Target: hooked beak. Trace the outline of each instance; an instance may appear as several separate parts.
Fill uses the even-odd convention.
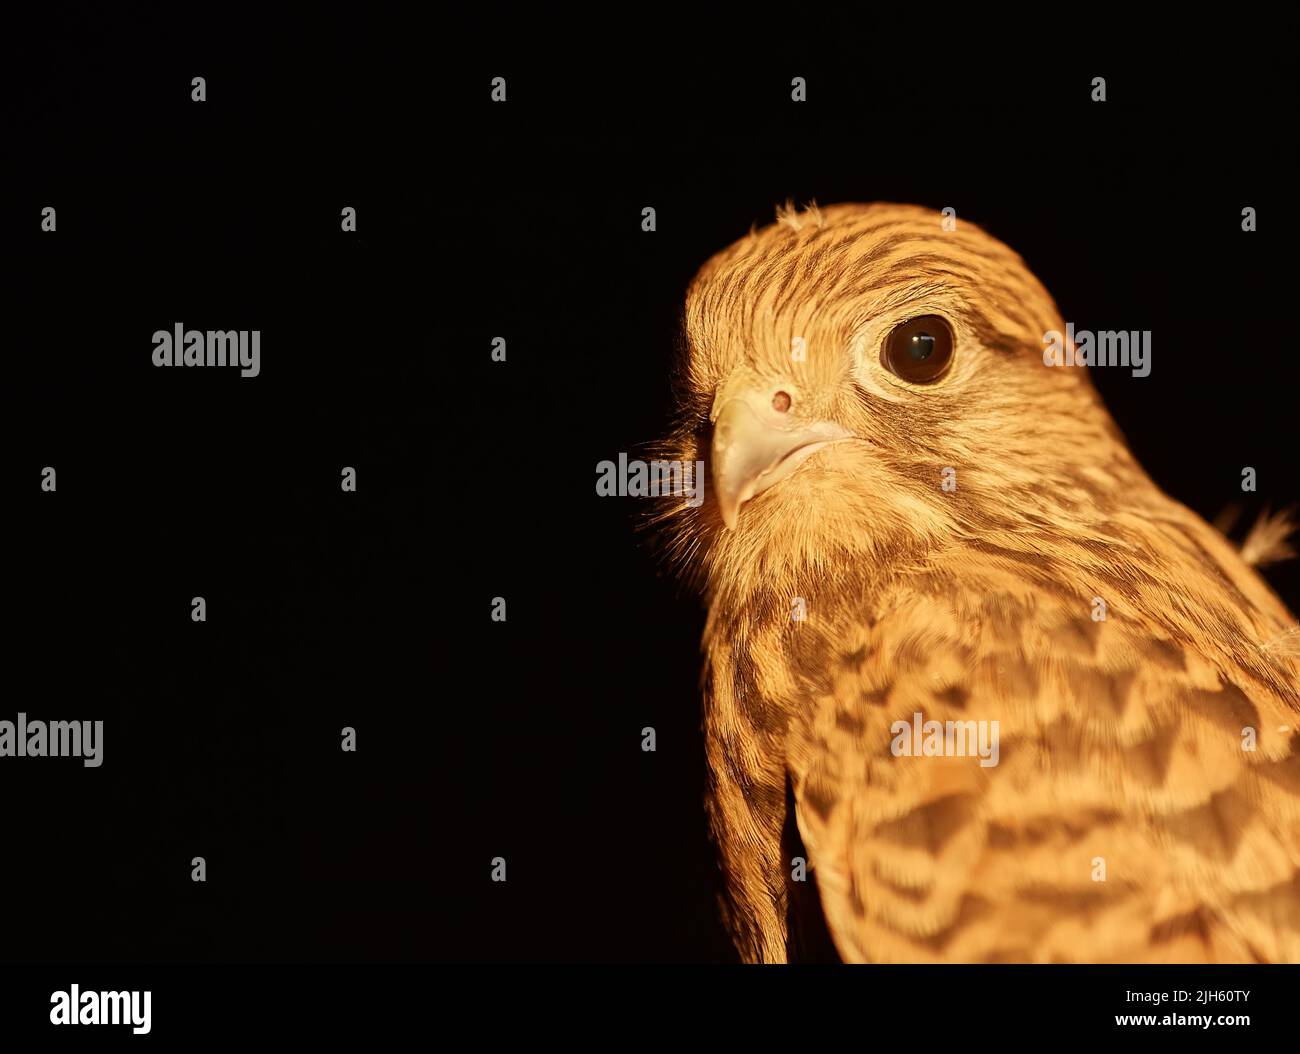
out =
[[[791,388],[762,381],[746,372],[727,381],[718,391],[711,416],[713,431],[711,467],[715,491],[723,521],[728,529],[736,530],[740,508],[744,503],[788,476],[811,454],[837,440],[851,438],[850,432],[833,422],[800,420],[797,404],[792,404],[787,412],[778,412],[773,405],[774,394]]]

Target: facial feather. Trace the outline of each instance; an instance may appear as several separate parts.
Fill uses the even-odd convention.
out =
[[[1104,491],[1125,488],[1139,473],[1083,371],[1042,367],[1043,333],[1065,329],[1053,301],[1016,254],[969,222],[945,233],[939,214],[915,206],[840,205],[819,210],[819,222],[779,223],[751,234],[706,262],[688,290],[684,325],[686,364],[678,402],[688,411],[671,444],[674,457],[710,462],[708,410],[715,390],[739,367],[794,393],[793,418],[834,421],[855,436],[811,457],[778,488],[759,495],[744,506],[744,531],[723,532],[715,502],[669,517],[670,551],[691,553],[714,589],[746,591],[738,575],[799,574],[851,550],[883,562],[966,530],[986,529],[995,520],[1010,526],[1075,508],[1105,515]],[[911,386],[880,365],[880,344],[898,322],[932,313],[950,321],[957,341],[953,369],[936,385]],[[954,468],[969,500],[955,505],[939,487],[944,468]]]

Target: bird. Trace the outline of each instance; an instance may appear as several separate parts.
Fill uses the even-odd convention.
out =
[[[1254,566],[1282,554],[1289,525],[1254,532],[1249,560],[1220,532],[1159,488],[1134,457],[1083,366],[1048,365],[1044,340],[1067,329],[1054,300],[1018,254],[975,224],[916,204],[787,204],[704,264],[686,289],[674,382],[676,418],[656,447],[664,457],[706,466],[707,501],[663,498],[651,517],[670,572],[704,599],[702,727],[707,765],[706,814],[722,877],[721,912],[742,961],[780,963],[796,958],[810,902],[841,961],[869,963],[1300,962],[1300,627]]]

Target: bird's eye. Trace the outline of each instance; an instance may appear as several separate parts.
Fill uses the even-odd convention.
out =
[[[954,349],[953,333],[945,319],[937,315],[925,315],[911,319],[896,326],[885,339],[882,351],[882,362],[887,369],[905,381],[921,384],[932,383],[944,375],[951,363]]]

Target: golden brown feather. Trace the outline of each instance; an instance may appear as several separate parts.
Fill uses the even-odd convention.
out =
[[[1051,298],[1014,252],[968,222],[945,232],[937,212],[903,205],[839,205],[799,214],[791,209],[707,261],[687,292],[681,420],[668,445],[677,459],[703,462],[724,500],[663,510],[668,557],[707,600],[705,724],[710,771],[709,812],[728,886],[727,918],[745,959],[784,961],[791,866],[782,849],[787,780],[831,935],[844,959],[871,961],[1300,961],[1300,705],[1294,617],[1225,538],[1154,485],[1130,454],[1083,369],[1044,366],[1044,333],[1066,329]],[[1000,758],[990,767],[971,757],[895,757],[891,728],[919,712],[928,720],[999,722]],[[883,366],[880,347],[895,325],[918,316],[942,316],[955,337],[952,367],[937,383],[909,384]],[[1285,545],[1275,526],[1256,538],[1259,554]],[[794,468],[779,462],[779,451],[806,441]]]

